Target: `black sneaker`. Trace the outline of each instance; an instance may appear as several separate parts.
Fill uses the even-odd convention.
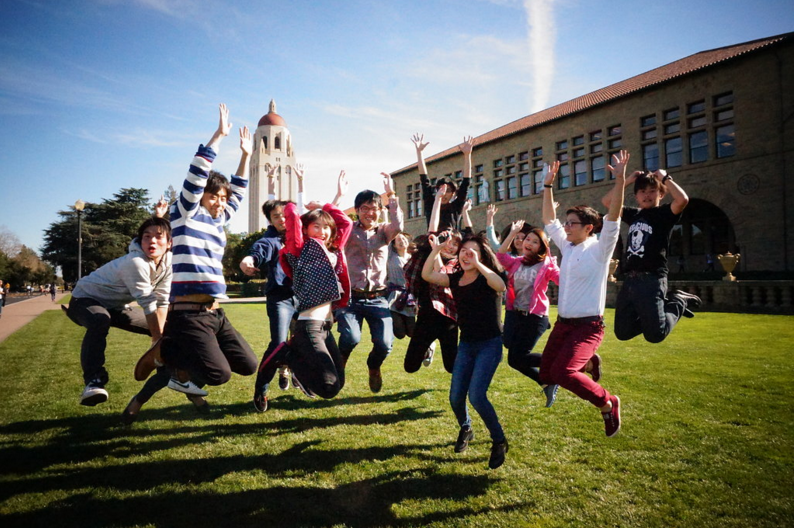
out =
[[[684,302],[685,306],[683,314],[684,317],[690,318],[694,317],[693,311],[702,305],[702,300],[698,296],[679,290],[675,290],[672,295],[683,302]]]
[[[472,427],[468,426],[463,426],[460,431],[454,449],[455,453],[460,453],[464,452],[467,448],[469,443],[474,439],[474,433]]]
[[[268,408],[268,401],[267,392],[263,390],[261,386],[261,388],[256,388],[253,399],[253,404],[255,408],[258,412],[265,412]]]
[[[500,442],[493,442],[491,450],[490,458],[487,466],[491,469],[496,469],[501,466],[505,462],[506,454],[509,448],[508,446],[508,442],[506,439]]]
[[[89,382],[85,387],[80,397],[79,404],[86,406],[94,406],[107,401],[109,396],[107,391],[104,388],[104,384],[98,378]]]
[[[546,397],[546,403],[545,407],[550,408],[555,403],[559,387],[559,384],[551,384],[546,386],[546,387],[542,389]]]

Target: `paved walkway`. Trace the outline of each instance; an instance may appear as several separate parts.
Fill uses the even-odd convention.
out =
[[[9,336],[33,320],[46,310],[58,310],[61,306],[59,301],[66,293],[59,293],[56,297],[56,302],[52,302],[49,294],[35,296],[28,299],[5,306],[0,317],[0,342],[4,341]],[[256,297],[252,298],[230,299],[224,303],[265,303],[265,297]]]

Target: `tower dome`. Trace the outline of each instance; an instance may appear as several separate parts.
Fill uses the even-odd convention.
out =
[[[260,119],[258,123],[258,127],[270,125],[275,126],[279,126],[288,127],[285,121],[280,115],[276,113],[276,102],[272,99],[269,106],[269,112]]]

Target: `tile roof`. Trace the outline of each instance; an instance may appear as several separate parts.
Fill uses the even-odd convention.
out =
[[[694,72],[783,41],[793,41],[794,32],[701,52],[695,54],[579,97],[514,121],[475,138],[475,147],[588,109]],[[457,145],[446,150],[426,158],[427,163],[460,153]],[[391,173],[395,175],[414,169],[417,164],[413,164]]]

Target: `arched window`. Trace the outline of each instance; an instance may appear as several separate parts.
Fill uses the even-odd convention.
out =
[[[268,150],[268,138],[267,136],[263,136],[262,138],[263,148],[266,150]]]
[[[274,137],[274,149],[276,150],[280,150],[281,148],[281,138],[279,135]]]
[[[727,215],[718,207],[708,201],[692,198],[684,211],[679,224],[674,227],[670,242],[670,256],[691,255],[720,254],[728,251],[737,252],[735,233]]]

